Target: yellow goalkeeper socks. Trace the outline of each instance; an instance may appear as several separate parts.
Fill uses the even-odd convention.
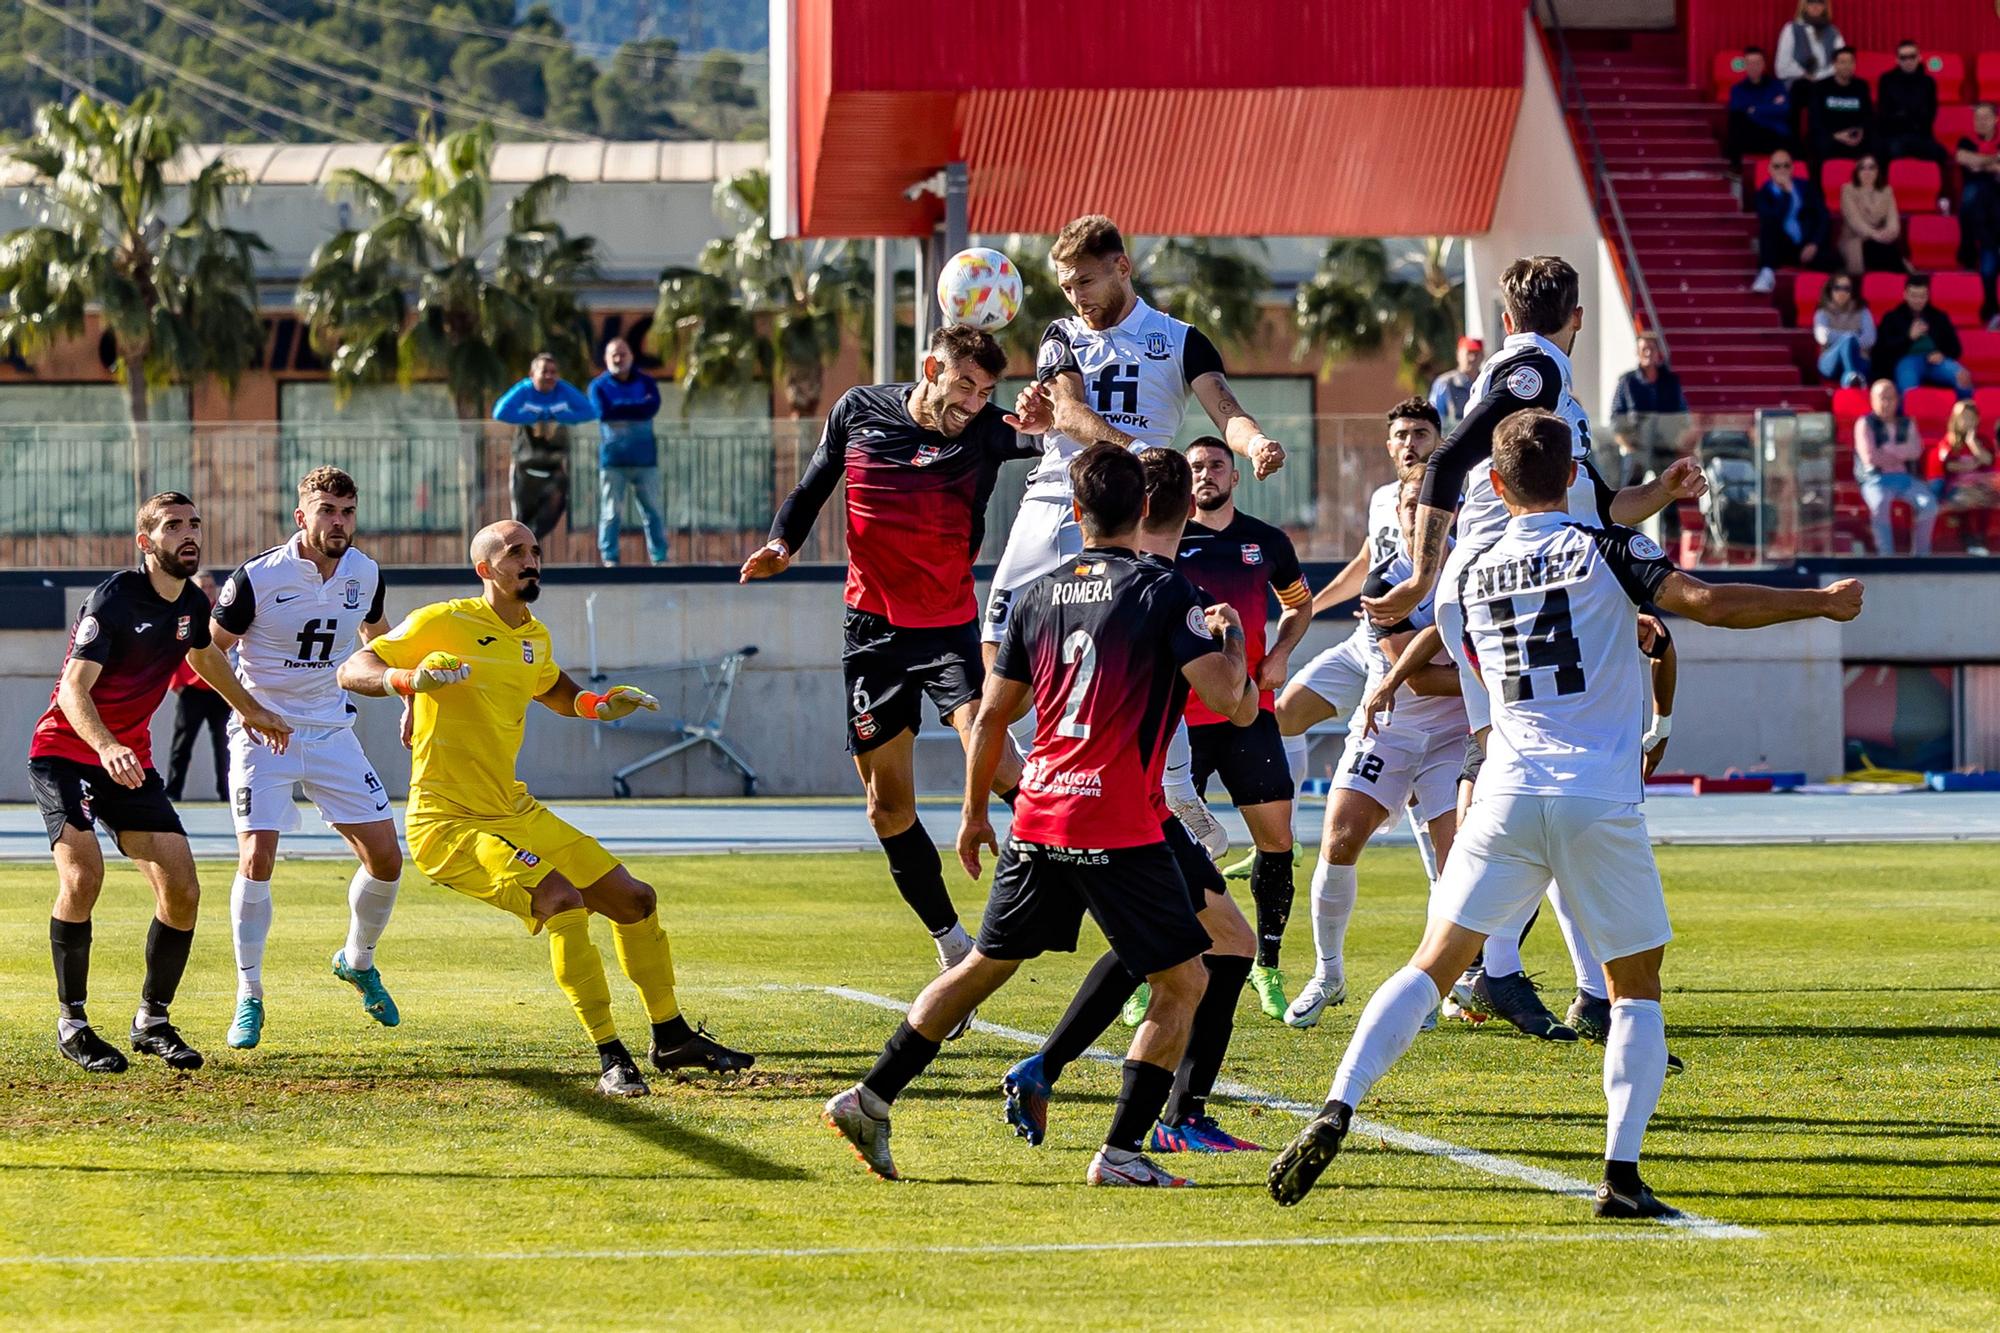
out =
[[[629,924],[612,923],[615,948],[621,969],[642,995],[651,1023],[660,1024],[679,1014],[669,940],[659,923],[658,913],[654,912],[638,922]]]
[[[589,937],[588,912],[581,907],[553,914],[546,922],[554,977],[570,1002],[593,1043],[601,1045],[616,1038],[608,983],[600,954]],[[621,937],[619,949],[622,962],[626,950]]]

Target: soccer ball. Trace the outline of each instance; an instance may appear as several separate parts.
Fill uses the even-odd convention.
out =
[[[990,331],[1005,327],[1019,311],[1024,290],[1018,268],[1003,254],[990,248],[974,247],[955,254],[943,266],[937,282],[938,303],[947,321]]]

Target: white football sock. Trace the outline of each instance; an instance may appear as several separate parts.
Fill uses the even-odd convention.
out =
[[[1283,746],[1295,794],[1306,775],[1308,756],[1308,738],[1303,734],[1282,737]]]
[[[942,933],[933,935],[941,966],[945,968],[956,966],[973,949],[973,942],[960,922],[955,922]]]
[[[1523,972],[1524,967],[1520,951],[1520,930],[1505,930],[1488,938],[1483,948],[1484,968],[1488,976],[1503,977]]]
[[[1439,877],[1439,867],[1435,847],[1430,835],[1428,824],[1422,820],[1415,807],[1406,807],[1407,818],[1416,840],[1422,864],[1428,880],[1434,885]]]
[[[387,881],[373,878],[364,867],[358,867],[349,885],[350,927],[344,949],[346,965],[356,970],[365,970],[373,965],[375,948],[392,915],[400,881]]]
[[[1008,726],[1007,730],[1014,743],[1017,753],[1024,759],[1028,757],[1032,749],[1036,725],[1036,713],[1031,707],[1027,712]]]
[[[239,872],[233,879],[230,900],[230,912],[235,953],[239,974],[238,995],[260,998],[264,995],[261,973],[273,911],[269,881],[250,880]]]
[[[1331,1085],[1328,1099],[1340,1101],[1357,1108],[1372,1086],[1408,1049],[1432,1010],[1438,1006],[1442,998],[1428,974],[1407,964],[1379,988],[1368,1002]]]
[[[1599,999],[1609,997],[1602,967],[1567,908],[1561,889],[1552,882],[1547,891],[1547,898],[1553,908],[1561,932],[1573,963],[1577,990]]]
[[[1653,1000],[1619,999],[1613,1002],[1610,1026],[1606,1041],[1603,1083],[1608,1109],[1606,1160],[1637,1162],[1647,1124],[1657,1105],[1666,1075],[1668,1053],[1661,1003]]]
[[[1331,981],[1344,981],[1344,943],[1347,927],[1357,900],[1357,868],[1351,865],[1334,865],[1316,857],[1310,892],[1314,944],[1318,957],[1317,975]]]
[[[1191,773],[1191,748],[1184,720],[1175,729],[1170,739],[1163,777],[1164,793],[1170,803],[1186,803],[1200,800]]]

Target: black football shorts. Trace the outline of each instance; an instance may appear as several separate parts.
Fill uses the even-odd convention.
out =
[[[1188,886],[1166,842],[1120,849],[1071,849],[1009,839],[1001,852],[976,945],[982,954],[1000,960],[1027,960],[1048,952],[1074,952],[1085,912],[1094,919],[1121,963],[1135,976],[1149,976],[1206,953],[1212,942],[1197,918]]]
[[[843,673],[848,702],[847,744],[850,754],[863,755],[905,732],[920,733],[922,698],[928,695],[941,719],[981,694],[984,678],[976,620],[957,626],[926,628],[896,627],[878,614],[849,609],[844,620]]]
[[[1278,723],[1273,712],[1263,708],[1251,725],[1242,728],[1226,722],[1189,726],[1192,779],[1205,798],[1210,777],[1218,777],[1237,808],[1293,799],[1296,794]]]
[[[59,840],[65,825],[88,831],[99,821],[117,835],[132,832],[186,833],[155,769],[145,768],[143,785],[135,789],[120,785],[102,767],[60,757],[33,757],[29,764],[30,778],[52,847]]]

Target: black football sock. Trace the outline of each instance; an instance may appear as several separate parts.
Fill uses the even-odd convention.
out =
[[[666,1020],[652,1024],[652,1039],[655,1047],[664,1050],[671,1049],[691,1039],[695,1034],[682,1015],[677,1014]]]
[[[50,918],[50,937],[58,1000],[62,1018],[76,1024],[88,1023],[85,1012],[92,932],[91,921],[67,922]]]
[[[999,798],[1012,810],[1015,806],[1020,790],[1019,786],[1017,785],[998,793]]]
[[[1605,1164],[1604,1181],[1619,1193],[1629,1197],[1635,1195],[1643,1186],[1636,1161],[1629,1162],[1606,1159]]]
[[[1353,1108],[1338,1099],[1330,1099],[1323,1104],[1321,1115],[1335,1118],[1343,1131],[1349,1127],[1353,1114]]]
[[[1254,854],[1251,883],[1258,937],[1257,964],[1274,969],[1279,963],[1280,948],[1295,896],[1293,851],[1269,852],[1259,850]]]
[[[893,1103],[907,1085],[926,1069],[939,1052],[941,1043],[925,1037],[904,1020],[884,1048],[875,1065],[863,1081],[863,1087],[886,1103]]]
[[[1140,1151],[1143,1137],[1159,1117],[1173,1085],[1174,1072],[1159,1066],[1128,1058],[1123,1065],[1123,1081],[1105,1146],[1132,1152]]]
[[[1128,998],[1134,993],[1142,980],[1128,971],[1113,952],[1107,952],[1094,964],[1062,1018],[1041,1047],[1044,1077],[1050,1084],[1109,1027]]]
[[[194,932],[175,928],[155,918],[151,924],[145,944],[145,973],[142,988],[142,1012],[155,1021],[164,1021],[186,968]]]
[[[1174,1088],[1162,1120],[1169,1124],[1180,1124],[1206,1113],[1206,1102],[1218,1076],[1232,1036],[1236,1009],[1253,960],[1247,957],[1210,955],[1203,959],[1208,972],[1207,987],[1193,1017],[1187,1049],[1176,1073]]]
[[[936,847],[919,819],[903,832],[879,840],[889,860],[890,872],[902,896],[933,936],[949,931],[959,918],[944,883],[941,858]]]
[[[610,1070],[615,1064],[636,1068],[636,1064],[621,1040],[615,1038],[598,1046],[597,1050],[600,1057],[601,1070]]]

